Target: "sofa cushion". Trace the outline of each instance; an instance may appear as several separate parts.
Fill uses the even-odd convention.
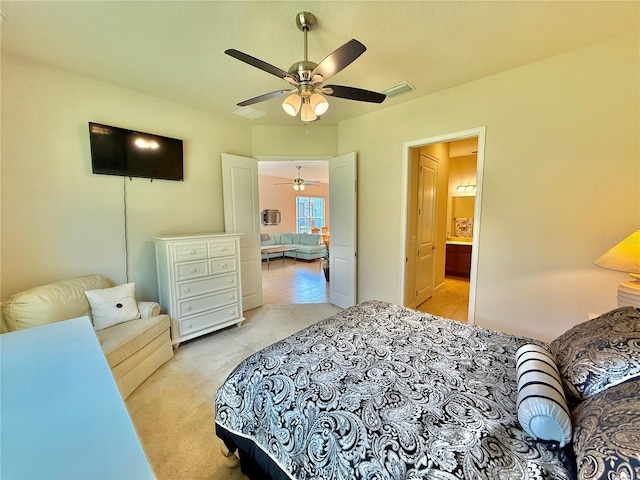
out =
[[[299,243],[303,245],[315,246],[320,244],[321,236],[322,235],[316,234],[301,234]]]
[[[273,235],[271,234],[261,234],[261,246],[275,245],[275,240]]]
[[[138,319],[121,323],[107,329],[97,330],[96,334],[110,367],[113,368],[131,356],[161,334],[169,329],[170,325],[170,320],[168,316],[163,314],[155,317]]]
[[[298,233],[291,233],[292,242],[290,243],[296,244],[300,244],[301,242],[301,238],[302,234]]]
[[[120,323],[140,318],[140,315],[135,298],[135,283],[128,283],[110,288],[87,290],[85,294],[91,306],[94,326],[96,330],[107,328]]]
[[[111,287],[109,280],[102,276],[93,274],[40,286],[15,294],[2,304],[3,327],[8,331],[12,331],[24,329],[82,316],[91,316],[91,308],[84,293],[87,290]]]
[[[293,234],[291,233],[284,233],[280,235],[280,239],[279,243],[283,245],[286,245],[294,243],[293,238]]]

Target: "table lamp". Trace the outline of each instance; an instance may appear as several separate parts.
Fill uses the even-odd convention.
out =
[[[608,269],[630,273],[628,274],[634,279],[624,282],[619,285],[617,295],[618,307],[627,306],[640,307],[640,230],[637,230],[623,240],[593,262],[597,265]]]

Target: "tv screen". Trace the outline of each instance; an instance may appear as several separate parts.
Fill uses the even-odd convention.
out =
[[[92,173],[111,175],[183,181],[183,144],[182,140],[90,122],[89,126],[92,166]]]

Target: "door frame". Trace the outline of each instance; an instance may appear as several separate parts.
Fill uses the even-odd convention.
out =
[[[486,126],[485,126],[424,138],[403,143],[402,163],[401,234],[402,243],[400,262],[399,296],[402,300],[403,305],[406,304],[405,291],[407,244],[409,169],[412,148],[461,140],[474,137],[478,137],[478,148],[476,170],[476,192],[474,212],[473,247],[472,252],[469,297],[468,324],[475,324],[476,289],[477,285],[477,267],[480,244],[481,214],[483,191],[483,175]]]

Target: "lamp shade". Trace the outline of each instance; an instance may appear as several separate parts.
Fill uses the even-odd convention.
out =
[[[329,109],[329,105],[327,101],[322,95],[317,93],[313,93],[310,97],[309,101],[312,108],[315,114],[319,116],[325,113]]]
[[[294,93],[289,95],[282,104],[284,111],[291,116],[296,116],[300,109],[301,103],[301,98],[298,93]]]
[[[595,264],[604,268],[630,273],[635,277],[640,276],[640,230],[638,229],[594,261]]]
[[[303,122],[307,122],[316,120],[317,117],[310,104],[308,100],[306,98],[302,105],[301,112],[301,119]]]

